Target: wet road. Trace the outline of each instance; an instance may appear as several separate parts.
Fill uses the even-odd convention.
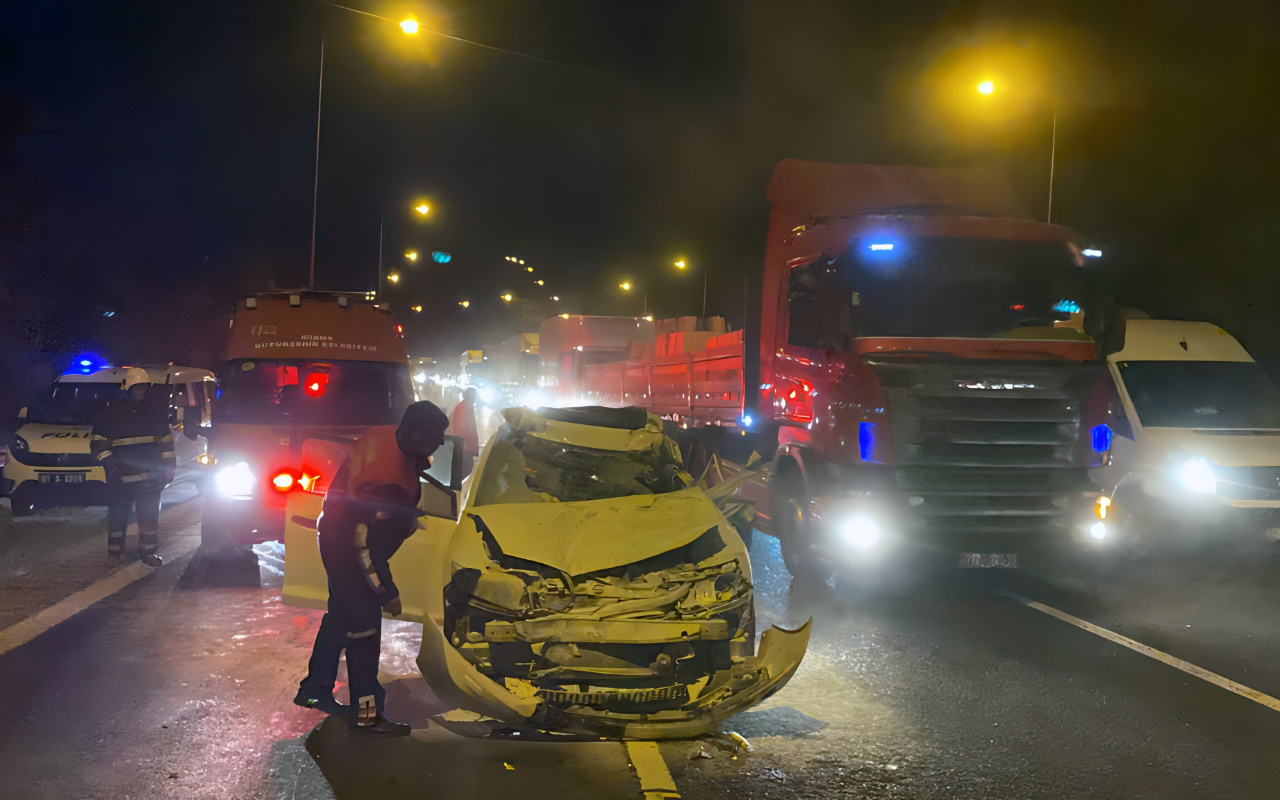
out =
[[[1152,556],[1147,562],[1103,571],[1083,563],[1006,572],[957,572],[866,591],[851,583],[793,589],[772,539],[758,535],[752,553],[763,620],[793,625],[815,617],[813,646],[796,677],[780,694],[725,726],[746,736],[754,751],[735,751],[726,739],[660,743],[659,751],[680,795],[689,798],[846,797],[895,798],[1271,798],[1280,794],[1280,712],[999,593],[1006,589],[1274,697],[1280,697],[1280,546],[1264,542]],[[105,557],[91,511],[12,521],[0,506],[0,692],[0,772],[19,797],[358,798],[553,794],[557,797],[635,797],[656,780],[641,753],[614,742],[536,742],[474,738],[491,729],[439,704],[413,670],[417,626],[387,622],[383,668],[395,716],[419,726],[413,737],[393,742],[350,740],[345,730],[291,704],[320,615],[280,604],[279,551],[260,547],[260,563],[209,563],[193,553],[199,500],[166,509],[163,546],[176,557],[97,599],[83,588],[133,577]],[[9,630],[62,616],[39,609],[79,610],[14,644]],[[38,580],[56,570],[56,587]]]

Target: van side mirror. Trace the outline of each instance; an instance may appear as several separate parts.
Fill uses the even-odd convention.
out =
[[[28,416],[28,407],[23,406],[19,410],[17,416],[18,420],[26,420]]]

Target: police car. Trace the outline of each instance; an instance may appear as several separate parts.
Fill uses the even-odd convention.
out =
[[[106,472],[90,451],[93,418],[102,405],[121,396],[121,388],[129,368],[108,366],[90,357],[77,359],[73,368],[57,378],[48,391],[33,404],[20,410],[17,430],[7,444],[8,454],[0,478],[0,493],[9,497],[14,516],[28,515],[39,508],[106,504]],[[172,366],[144,367],[152,385],[170,393],[170,422],[175,434],[176,461],[179,465],[201,458],[207,450],[207,442],[201,429],[209,423],[209,404],[213,394],[214,373],[199,368]]]

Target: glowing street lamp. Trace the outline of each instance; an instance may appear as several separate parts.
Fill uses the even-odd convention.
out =
[[[387,275],[387,280],[394,284],[398,283],[401,276],[397,273],[392,272]]]
[[[541,286],[543,286],[545,282],[541,279],[539,279],[535,281],[536,285]]]
[[[978,93],[987,96],[994,94],[994,83],[990,79],[979,82],[976,88]]]
[[[510,293],[506,293],[501,295],[501,299],[506,303],[510,303],[513,299],[513,295]]]
[[[411,18],[407,18],[399,23],[399,26],[405,34],[416,35],[419,30],[419,25],[417,21]]]
[[[423,202],[413,208],[421,215],[426,216],[430,212],[430,208],[428,204]]]
[[[423,309],[423,305],[415,305],[411,307],[414,312],[417,313],[421,313]]]
[[[629,291],[632,289],[632,285],[629,281],[625,281],[619,284],[619,288],[625,291]]]
[[[674,266],[681,270],[683,270],[687,267],[687,263],[684,259],[680,259],[674,262]]]
[[[470,303],[468,300],[463,300],[458,303],[459,306],[465,309],[469,307]]]
[[[406,259],[411,262],[416,262],[420,254],[416,251],[411,250],[404,253]]]

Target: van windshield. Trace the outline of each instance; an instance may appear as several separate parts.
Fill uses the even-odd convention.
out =
[[[1255,362],[1128,361],[1118,363],[1120,376],[1137,412],[1140,422],[1145,426],[1202,429],[1280,429],[1280,391]]]
[[[315,361],[295,359],[241,360],[226,363],[220,377],[221,393],[215,413],[217,422],[231,423],[342,426],[395,425],[413,397],[407,364],[353,361]]]
[[[118,398],[121,393],[116,383],[93,383],[68,382],[56,384],[29,408],[27,420],[36,423],[62,425],[91,425],[96,411],[109,401]]]

